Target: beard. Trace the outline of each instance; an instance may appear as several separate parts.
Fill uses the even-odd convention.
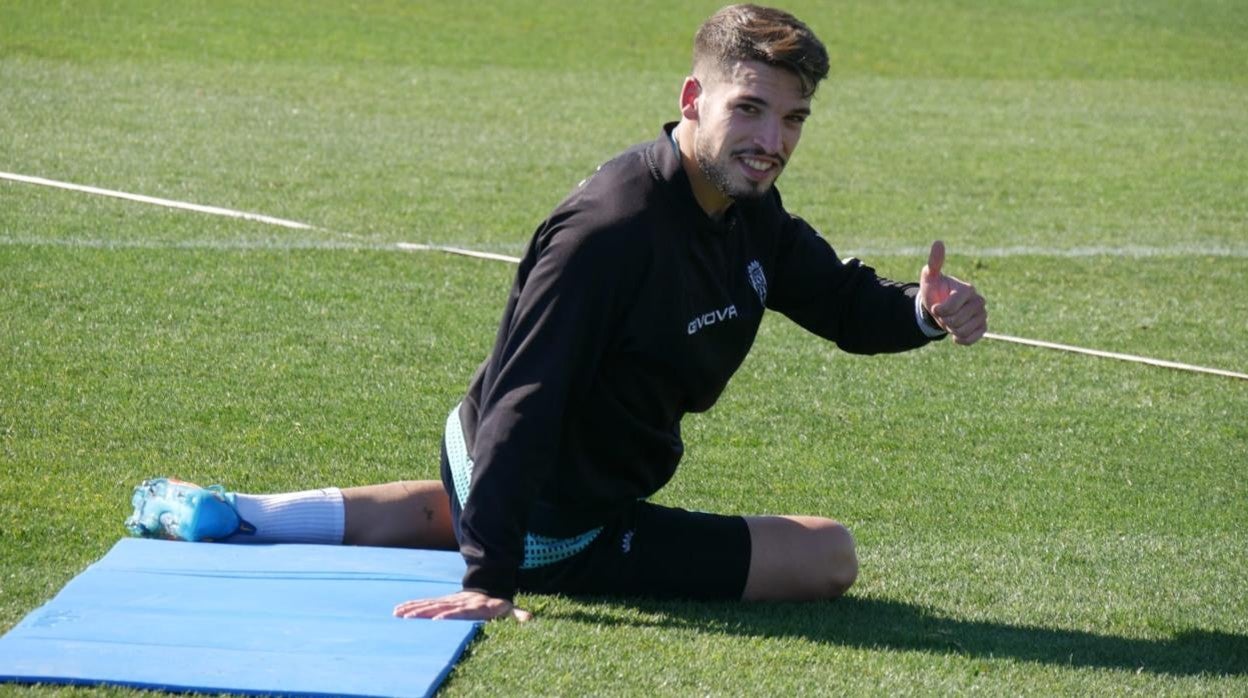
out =
[[[755,200],[763,198],[770,190],[775,178],[765,182],[752,181],[738,171],[733,159],[738,155],[763,154],[752,151],[742,151],[730,154],[721,160],[712,156],[712,147],[701,131],[695,133],[694,144],[694,154],[698,167],[710,183],[725,196],[734,200]]]

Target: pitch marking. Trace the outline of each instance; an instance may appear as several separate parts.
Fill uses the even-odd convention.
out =
[[[139,202],[171,208],[252,221],[294,229],[309,230],[326,230],[306,223],[259,214],[135,194],[5,172],[0,172],[1,179]],[[984,337],[992,340],[1173,369],[1248,380],[1248,374],[1140,356],[1105,351],[987,332]],[[406,251],[436,251],[456,255],[515,264],[520,262],[519,257],[448,246],[400,242],[390,247],[379,248]],[[1049,254],[1088,256],[1101,255],[1117,248],[1077,248]],[[1187,250],[1187,254],[1213,254],[1221,256],[1242,256],[1239,251],[1226,248],[1208,248],[1202,252],[1200,247]],[[1035,254],[1042,254],[1034,248],[997,248],[980,252],[980,256],[1004,256],[1013,250],[1028,250]],[[1137,251],[1137,256],[1153,256],[1154,248],[1122,248]],[[325,247],[333,247],[333,243],[326,243]]]

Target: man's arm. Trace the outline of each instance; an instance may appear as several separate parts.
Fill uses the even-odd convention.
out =
[[[620,248],[628,239],[605,231],[577,228],[564,216],[544,226],[521,265],[495,345],[485,369],[472,454],[474,464],[471,488],[461,516],[461,551],[468,565],[463,591],[440,598],[404,602],[394,612],[405,617],[486,619],[511,615],[523,619],[529,615],[511,604],[524,551],[523,542],[529,514],[543,481],[551,476],[559,459],[566,414],[578,391],[587,389],[611,336],[612,320],[626,297],[618,292],[628,250]]]
[[[799,218],[786,215],[788,221],[781,231],[775,263],[775,293],[768,294],[768,306],[783,313],[808,330],[834,342],[846,352],[868,354],[909,350],[950,334],[961,344],[974,343],[986,329],[986,312],[982,297],[970,285],[941,273],[943,245],[939,246],[939,258],[929,255],[930,273],[917,284],[898,282],[879,277],[872,268],[853,258],[843,260],[815,230]],[[931,325],[923,321],[923,314],[931,315]]]
[[[786,222],[778,232],[772,286],[767,295],[767,306],[784,314],[808,331],[834,342],[843,350],[851,353],[868,354],[904,351],[922,346],[944,334],[937,332],[935,338],[924,331],[914,315],[919,284],[897,282],[878,276],[873,268],[854,258],[841,259],[824,238],[801,219],[784,214]]]

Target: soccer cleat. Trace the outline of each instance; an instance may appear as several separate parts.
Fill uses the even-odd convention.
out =
[[[171,478],[148,479],[135,488],[132,500],[134,511],[125,523],[131,534],[141,537],[195,542],[220,540],[239,533],[250,534],[255,532],[255,527],[240,518],[234,503],[234,494],[226,492],[221,485],[214,485],[207,488]]]

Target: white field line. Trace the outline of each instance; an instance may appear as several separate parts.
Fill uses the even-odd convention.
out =
[[[242,219],[294,229],[325,230],[308,224],[264,215],[152,197],[0,171],[0,178],[25,183],[105,196],[189,211]],[[1173,369],[1248,380],[1248,374],[1140,356],[1105,351],[987,332],[984,337],[992,340]],[[487,260],[518,264],[521,259],[512,256],[449,246],[401,242],[390,246],[380,246],[372,249],[393,249],[403,251],[432,251]],[[1231,248],[1193,248],[1186,250],[1185,254],[1207,254],[1219,256],[1241,256],[1245,252]],[[1113,254],[1113,248],[1078,248],[1055,254],[1087,256]],[[236,246],[225,243],[202,245],[194,243],[169,243],[164,247],[243,247],[246,243]],[[1026,254],[1039,255],[1044,253],[1035,248],[996,248],[996,254],[980,253],[989,256],[1000,256],[1016,250],[1027,250]],[[1128,254],[1117,256],[1152,256],[1156,248],[1121,248]],[[308,247],[354,249],[362,246],[315,243]],[[86,246],[107,246],[99,241],[66,241],[66,244],[78,244]],[[274,247],[295,247],[299,245],[286,243]],[[915,248],[918,254],[924,254],[926,250]],[[143,246],[122,243],[118,246]],[[9,241],[0,237],[0,243]],[[263,243],[255,247],[266,247]]]
[[[128,240],[88,238],[49,238],[0,235],[0,246],[57,247],[113,250],[134,249],[157,250],[266,251],[306,250],[371,251],[394,251],[398,248],[393,243],[370,243],[326,240],[292,239],[229,240],[225,239],[199,240]]]
[[[239,211],[212,206],[206,206],[166,199],[146,196],[88,186],[5,172],[0,172],[0,178],[13,181],[68,190],[156,205],[166,207],[248,220],[294,229],[317,229],[309,224],[253,213]]]

